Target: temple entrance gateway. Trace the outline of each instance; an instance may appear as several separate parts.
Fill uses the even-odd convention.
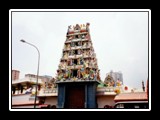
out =
[[[57,108],[74,109],[92,108],[97,108],[96,90],[96,89],[99,82],[98,81],[90,80],[86,80],[84,81],[77,81],[73,82],[67,81],[63,82],[59,81],[55,82],[58,84],[58,101]]]

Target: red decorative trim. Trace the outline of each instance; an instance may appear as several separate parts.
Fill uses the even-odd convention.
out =
[[[85,28],[84,30],[82,30],[84,29],[80,30],[80,32],[86,32]]]
[[[74,34],[74,32],[72,31],[70,32],[67,33],[69,34]]]

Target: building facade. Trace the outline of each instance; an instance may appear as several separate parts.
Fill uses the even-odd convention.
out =
[[[37,96],[36,102],[35,103],[35,99],[36,83],[38,87],[37,91],[39,91],[36,93],[40,94],[39,93],[43,87],[44,86],[48,83],[48,81],[52,80],[53,79],[49,76],[39,76],[38,79],[38,83],[36,82],[37,80],[37,76],[33,74],[26,74],[24,78],[20,79],[12,80],[12,108],[34,108],[35,105],[37,109],[38,107],[39,109],[39,104],[43,104],[43,100],[39,100]],[[14,74],[12,74],[13,76],[14,78]],[[14,70],[17,71],[19,70]]]
[[[45,75],[43,76],[38,76],[38,79],[41,79],[42,82],[49,82],[52,78],[52,76]],[[33,74],[25,74],[25,78],[33,78],[37,79],[37,75]]]
[[[12,70],[12,80],[18,80],[19,79],[20,71],[16,70]]]

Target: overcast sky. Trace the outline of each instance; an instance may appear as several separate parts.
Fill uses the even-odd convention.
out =
[[[40,62],[39,75],[49,75],[55,78],[56,71],[58,67],[62,53],[62,51],[66,37],[67,30],[69,25],[82,24],[90,23],[90,32],[93,45],[98,60],[98,64],[102,80],[104,81],[106,74],[112,70],[116,72],[120,70],[123,74],[123,78],[124,84],[132,87],[141,88],[142,84],[141,83],[143,79],[145,83],[148,77],[148,12],[13,12],[12,15],[12,69],[20,70],[20,78],[24,78],[24,75],[29,73],[36,74],[37,70],[37,64],[38,54],[35,48],[27,44],[20,42],[20,39],[23,39],[37,46],[39,49],[41,57],[40,58]]]

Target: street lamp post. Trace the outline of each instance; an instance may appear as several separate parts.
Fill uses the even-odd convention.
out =
[[[40,57],[40,53],[37,47],[34,45],[30,43],[29,43],[22,39],[23,40],[19,40],[22,42],[30,45],[34,47],[34,49],[35,47],[38,52],[38,61],[37,74],[36,84],[35,97],[34,104],[34,108],[36,108],[36,104],[37,92],[38,79],[39,73],[39,69]]]

